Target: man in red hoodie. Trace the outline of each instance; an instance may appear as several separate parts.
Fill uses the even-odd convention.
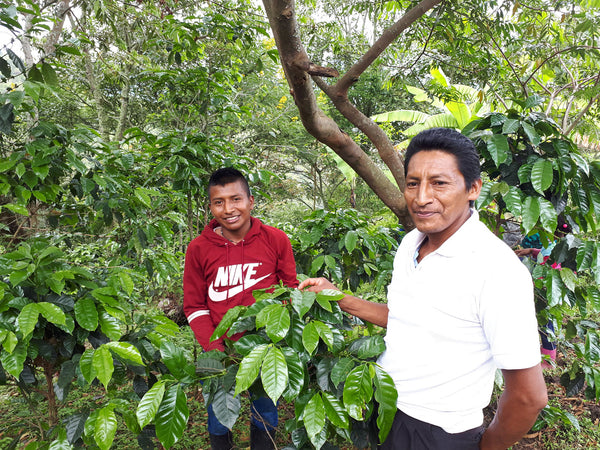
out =
[[[210,337],[227,311],[238,305],[252,305],[255,301],[252,292],[257,289],[267,288],[282,281],[286,286],[297,287],[296,267],[290,242],[283,231],[263,224],[260,220],[251,216],[254,203],[247,180],[237,169],[223,168],[214,172],[209,179],[208,190],[211,212],[214,217],[199,236],[189,244],[186,254],[183,282],[184,286],[184,312],[197,339],[204,351],[224,350],[223,337],[210,343]],[[277,408],[269,398],[252,398],[251,449],[274,449],[274,444],[269,433],[277,426]],[[230,450],[233,445],[232,433],[216,419],[211,404],[208,408],[208,428],[213,450]]]

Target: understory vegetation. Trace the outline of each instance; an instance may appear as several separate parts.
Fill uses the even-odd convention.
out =
[[[220,420],[234,429],[237,447],[249,448],[247,391],[262,393],[279,402],[282,419],[276,435],[277,448],[371,448],[386,435],[396,409],[394,384],[375,362],[384,348],[384,330],[342,314],[337,290],[314,294],[276,286],[273,292],[257,292],[255,306],[231,309],[216,332],[245,331],[244,337],[222,353],[201,353],[182,314],[182,273],[186,246],[211,219],[206,194],[207,176],[218,167],[233,166],[247,174],[256,201],[255,216],[285,231],[292,242],[299,276],[326,276],[341,289],[384,303],[397,245],[412,227],[402,192],[404,185],[403,152],[410,138],[423,129],[438,126],[457,129],[472,139],[482,157],[483,190],[475,205],[487,227],[515,249],[526,236],[553,250],[544,261],[524,260],[532,275],[539,326],[543,332],[551,321],[559,351],[556,367],[545,372],[551,400],[532,429],[514,448],[574,449],[600,448],[600,255],[598,218],[600,213],[600,93],[599,2],[535,0],[520,2],[489,0],[299,1],[265,0],[262,7],[248,0],[82,1],[0,0],[0,449],[147,448],[209,448],[205,420],[205,401],[212,403]],[[491,420],[502,383],[500,377],[486,419]],[[567,223],[571,231],[564,236],[555,235],[558,223]]]

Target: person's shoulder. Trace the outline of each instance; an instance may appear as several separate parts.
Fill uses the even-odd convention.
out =
[[[423,234],[420,232],[415,228],[410,231],[404,235],[400,243],[400,246],[405,247],[414,247],[422,238],[423,240]]]
[[[507,254],[512,252],[512,250],[501,238],[497,236],[482,222],[478,221],[474,227],[469,231],[469,241],[473,244],[473,248],[477,251],[495,254],[498,252]]]
[[[212,243],[211,237],[212,239],[214,234],[215,236],[214,229],[211,228],[209,223],[203,230],[201,234],[192,239],[188,245],[188,248],[199,247],[205,246],[209,243]]]
[[[526,277],[530,277],[527,267],[523,264],[510,246],[500,238],[493,233],[486,225],[480,222],[480,230],[479,234],[480,238],[478,242],[474,242],[474,246],[475,252],[479,254],[482,267],[485,266],[492,267],[503,272],[508,272],[519,273]]]

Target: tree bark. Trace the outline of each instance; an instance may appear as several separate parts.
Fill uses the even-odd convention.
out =
[[[56,8],[56,18],[52,29],[48,35],[44,44],[43,49],[44,55],[49,55],[54,53],[56,45],[61,35],[65,20],[66,14],[70,7],[70,0],[62,0],[57,3]]]
[[[124,70],[122,74],[123,85],[121,90],[120,111],[119,119],[117,129],[115,134],[116,136],[116,140],[119,141],[123,139],[124,131],[126,129],[128,114],[129,99],[130,89],[130,80],[131,66],[126,63]]]
[[[103,105],[102,93],[98,85],[94,67],[94,63],[92,57],[89,46],[87,44],[83,46],[83,54],[86,76],[94,101],[96,108],[96,113],[98,120],[98,129],[102,139],[108,142],[110,140],[108,120],[107,114]],[[79,23],[81,31],[87,34],[87,12],[84,7]]]
[[[385,31],[369,50],[334,84],[328,84],[318,76],[334,76],[338,73],[333,69],[328,69],[315,66],[310,60],[301,42],[295,12],[295,0],[263,0],[263,4],[273,32],[286,78],[299,111],[299,115],[306,130],[318,140],[328,146],[354,169],[353,170],[366,182],[373,191],[399,219],[404,226],[411,227],[412,223],[408,214],[404,197],[401,191],[404,187],[404,168],[400,156],[387,136],[379,126],[353,106],[348,99],[348,91],[360,76],[391,43],[406,29],[429,10],[441,2],[441,0],[423,0],[414,8],[410,10],[397,22]],[[373,160],[330,118],[318,107],[311,80],[311,75],[315,82],[326,94],[340,113],[365,134],[377,149],[382,160],[392,172],[397,185],[391,182]]]

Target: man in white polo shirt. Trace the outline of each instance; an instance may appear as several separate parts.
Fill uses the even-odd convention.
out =
[[[547,392],[540,365],[539,341],[533,299],[533,286],[530,274],[511,249],[482,224],[473,206],[482,186],[479,157],[472,142],[462,134],[450,129],[434,128],[423,132],[412,139],[405,156],[406,187],[404,193],[409,211],[416,228],[404,237],[395,257],[392,281],[388,288],[388,304],[373,303],[348,295],[338,303],[343,310],[362,319],[387,328],[386,349],[378,361],[393,379],[398,393],[398,410],[391,431],[380,449],[425,450],[506,449],[523,436],[533,424],[539,412],[547,404]],[[495,418],[486,430],[483,425],[483,409],[490,401],[496,368],[502,369],[505,383]],[[337,288],[324,278],[310,278],[301,283],[299,288],[317,291]]]

